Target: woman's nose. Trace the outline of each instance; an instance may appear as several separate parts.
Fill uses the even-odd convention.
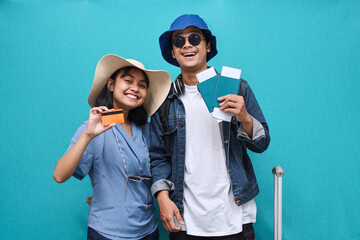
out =
[[[136,84],[132,84],[130,87],[130,91],[131,90],[135,92],[139,92],[139,88]]]

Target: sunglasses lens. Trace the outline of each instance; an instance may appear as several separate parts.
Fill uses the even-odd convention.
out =
[[[175,36],[173,40],[173,43],[175,47],[180,48],[184,46],[185,44],[185,38],[179,35],[180,36]]]
[[[194,46],[196,46],[200,44],[201,40],[202,40],[200,35],[196,33],[194,33],[190,35],[188,39],[189,43]]]
[[[192,33],[188,38],[189,43],[194,46],[195,46],[199,45],[202,39],[201,38],[200,34],[196,33]],[[178,35],[179,36],[175,36],[173,40],[173,45],[178,48],[182,48],[185,44],[185,37]]]

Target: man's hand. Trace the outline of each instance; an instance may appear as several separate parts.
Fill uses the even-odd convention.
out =
[[[167,231],[173,232],[177,232],[181,230],[181,227],[177,226],[175,226],[174,221],[174,216],[177,218],[178,222],[182,225],[184,224],[183,220],[177,207],[174,203],[169,197],[169,194],[167,190],[162,190],[164,191],[160,191],[157,195],[157,198],[160,210],[160,218],[164,227]]]
[[[85,202],[89,205],[90,205],[92,200],[92,196],[88,196],[90,197],[86,197],[86,201]]]
[[[242,96],[232,94],[228,94],[217,99],[221,102],[220,105],[220,110],[234,114],[239,122],[241,122],[244,129],[250,138],[252,138],[252,132],[253,122],[252,118],[248,112],[247,111],[244,100]]]

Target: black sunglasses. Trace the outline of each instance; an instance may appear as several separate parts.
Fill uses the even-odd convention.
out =
[[[199,45],[202,40],[201,35],[197,33],[192,33],[187,37],[190,44],[194,46],[195,46]],[[184,36],[178,35],[174,37],[172,42],[174,46],[178,48],[182,48],[185,44],[186,40]]]

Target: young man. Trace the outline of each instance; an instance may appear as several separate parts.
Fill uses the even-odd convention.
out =
[[[199,239],[203,238],[230,239],[255,239],[254,230],[252,224],[256,219],[256,205],[253,199],[259,191],[252,164],[246,151],[262,152],[266,150],[270,141],[268,126],[252,91],[245,80],[241,80],[239,95],[227,95],[219,98],[221,110],[234,114],[231,122],[224,122],[218,123],[209,112],[201,95],[197,88],[198,81],[196,74],[208,68],[207,62],[217,54],[216,39],[207,26],[203,19],[196,15],[182,15],[173,22],[169,30],[160,36],[160,46],[164,59],[171,64],[180,67],[181,73],[173,84],[167,99],[161,108],[151,119],[151,145],[150,149],[151,169],[154,180],[151,190],[158,201],[161,220],[166,230],[170,231],[170,239]]]

